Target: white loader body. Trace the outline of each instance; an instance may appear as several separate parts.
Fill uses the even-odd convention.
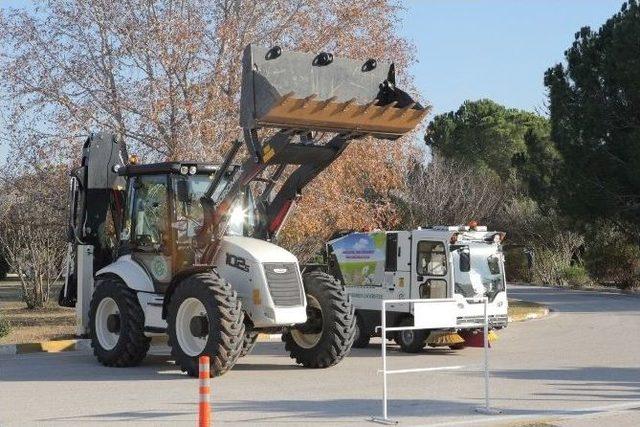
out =
[[[215,263],[218,274],[231,284],[237,292],[246,314],[256,328],[269,328],[299,324],[306,322],[306,299],[298,260],[293,254],[278,246],[262,240],[240,236],[224,236]],[[123,255],[110,265],[98,271],[95,275],[113,274],[123,280],[129,288],[137,291],[137,297],[145,315],[145,335],[157,335],[167,328],[167,323],[162,314],[165,295],[155,292],[153,283],[143,267],[129,255]],[[89,308],[87,299],[86,304],[79,303],[77,307],[79,311],[78,322],[78,334],[88,333],[88,312]],[[93,280],[85,280],[81,282],[83,295],[91,295],[93,291]],[[89,266],[92,261],[88,260]]]

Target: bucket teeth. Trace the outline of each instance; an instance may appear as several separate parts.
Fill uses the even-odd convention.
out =
[[[383,106],[377,105],[375,100],[366,104],[358,104],[355,98],[340,103],[335,96],[324,100],[317,100],[316,94],[303,98],[296,98],[294,92],[286,94],[265,114],[258,120],[261,126],[272,127],[350,133],[370,134],[375,136],[392,137],[400,136],[414,129],[426,113],[423,109],[416,108],[416,102],[403,107],[398,107],[396,101]]]

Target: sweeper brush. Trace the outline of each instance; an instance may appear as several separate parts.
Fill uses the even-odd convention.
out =
[[[451,346],[464,345],[465,341],[458,333],[454,332],[432,332],[427,340],[427,344],[431,347]]]

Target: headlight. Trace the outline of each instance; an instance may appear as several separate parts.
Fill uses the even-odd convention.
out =
[[[196,166],[190,166],[189,169],[189,174],[194,175],[197,171],[197,170]]]
[[[184,165],[180,167],[180,174],[185,175],[189,172],[189,170],[188,166]]]

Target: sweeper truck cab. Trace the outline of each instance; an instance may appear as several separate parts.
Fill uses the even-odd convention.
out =
[[[426,345],[460,348],[473,341],[481,330],[484,317],[483,297],[488,297],[488,315],[491,329],[500,329],[507,325],[507,300],[504,261],[501,245],[505,233],[489,231],[485,228],[472,223],[471,226],[438,226],[410,231],[380,231],[347,233],[329,241],[326,246],[326,267],[329,273],[340,280],[345,286],[356,308],[357,329],[354,347],[363,347],[367,345],[381,319],[381,301],[385,299],[429,299],[454,298],[457,303],[457,330],[447,331],[407,330],[392,336],[405,352],[418,352]],[[390,305],[387,314],[387,326],[413,326],[413,321],[410,304]]]

